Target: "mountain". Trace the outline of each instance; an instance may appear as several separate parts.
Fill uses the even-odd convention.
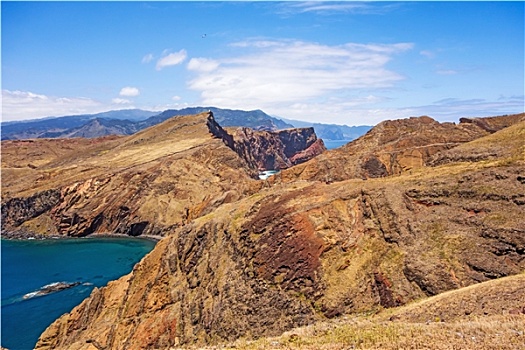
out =
[[[96,119],[109,119],[122,120],[124,124],[127,122],[131,124],[137,121],[143,120],[159,113],[135,109],[130,110],[124,110],[112,111],[95,114],[79,115],[59,117],[51,117],[39,119],[18,121],[2,122],[1,126],[2,140],[17,139],[26,139],[48,137],[69,137],[67,136],[62,136],[72,132],[71,129],[78,129]]]
[[[309,148],[320,146],[309,130],[287,135],[266,137],[247,129],[236,134],[211,122],[208,114],[169,119],[163,124],[127,137],[112,137],[63,155],[35,155],[29,141],[10,141],[2,143],[2,163],[9,154],[11,169],[2,169],[2,223],[6,227],[37,231],[55,225],[57,231],[67,235],[113,232],[164,236],[153,250],[127,275],[99,289],[69,313],[56,320],[41,336],[36,349],[77,349],[88,348],[134,349],[224,345],[235,341],[277,336],[301,326],[313,327],[334,318],[345,327],[342,334],[329,329],[317,335],[326,335],[335,349],[342,343],[352,346],[351,317],[379,313],[407,305],[404,314],[391,314],[392,320],[364,319],[373,329],[365,332],[360,342],[373,341],[371,330],[384,330],[392,348],[408,347],[395,332],[381,323],[418,319],[408,308],[416,300],[429,300],[423,322],[452,320],[454,304],[466,318],[471,312],[478,326],[488,314],[509,323],[511,310],[518,321],[499,326],[498,343],[524,347],[525,339],[511,328],[522,323],[523,294],[518,293],[523,280],[504,280],[486,290],[500,290],[495,298],[468,299],[468,293],[458,293],[448,300],[443,293],[521,273],[525,268],[525,210],[524,115],[462,120],[461,124],[439,123],[428,116],[383,122],[355,141],[339,149],[321,153],[307,161],[292,166],[262,182],[254,179],[261,164],[284,164],[296,156],[287,156],[285,140],[296,140]],[[421,344],[440,344],[436,326],[446,330],[447,322],[438,322]],[[44,146],[56,141],[60,150],[76,140],[45,140]],[[284,348],[301,339],[289,336],[286,344],[275,343]],[[436,296],[445,302],[435,304],[428,298]],[[483,303],[498,299],[498,308]],[[271,154],[259,154],[266,148]]]
[[[118,135],[130,135],[136,132],[160,123],[174,116],[191,115],[212,111],[216,117],[217,122],[225,127],[232,126],[248,127],[259,130],[275,130],[289,128],[293,128],[293,126],[270,116],[259,110],[249,111],[222,109],[211,107],[192,107],[179,110],[167,110],[162,113],[138,110],[126,110],[112,111],[90,115],[71,116],[14,122],[2,123],[2,140],[41,138],[59,138],[82,137],[90,138],[113,134]]]
[[[267,130],[276,130],[289,128],[293,128],[293,125],[286,123],[279,119],[270,116],[260,110],[247,111],[239,110],[223,109],[212,107],[189,107],[179,110],[167,110],[145,122],[144,125],[150,126],[173,116],[180,115],[184,115],[197,114],[211,111],[219,124],[224,127],[232,127],[236,126],[247,127],[254,129]]]
[[[219,205],[237,200],[258,190],[262,184],[258,179],[258,170],[282,169],[305,161],[323,152],[322,140],[318,140],[312,128],[283,130],[279,132],[257,131],[246,128],[236,128],[231,135],[215,121],[210,111],[196,115],[173,117],[159,124],[128,136],[109,136],[100,138],[44,139],[2,141],[2,230],[4,236],[23,236],[27,233],[58,236],[80,236],[108,232],[135,236],[145,234],[161,236],[188,221],[211,212]]]
[[[306,122],[281,118],[283,121],[292,125],[295,127],[313,127],[317,134],[319,138],[326,140],[346,140],[350,141],[356,139],[364,134],[370,130],[372,126],[363,125],[361,126],[352,126],[331,124],[313,123]]]

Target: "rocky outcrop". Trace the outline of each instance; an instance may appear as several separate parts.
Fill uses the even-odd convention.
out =
[[[77,286],[81,284],[81,282],[56,282],[44,286],[38,290],[34,292],[28,293],[23,296],[23,299],[30,299],[36,297],[47,295],[53,293],[67,289]]]
[[[507,127],[515,124],[521,121],[525,121],[525,113],[520,113],[522,114],[507,115],[496,117],[474,118],[460,118],[460,123],[465,124],[473,124],[482,129],[490,133],[493,133]]]
[[[365,181],[355,179],[330,183],[303,181],[271,187],[233,203],[223,204],[208,214],[177,228],[134,268],[132,273],[94,292],[83,303],[51,325],[40,338],[37,349],[82,349],[88,343],[114,349],[168,348],[173,346],[206,345],[237,339],[278,334],[293,327],[351,312],[367,312],[408,303],[413,300],[500,277],[519,273],[525,269],[525,232],[522,221],[525,211],[521,199],[525,197],[521,176],[524,170],[522,147],[515,142],[516,135],[522,135],[525,125],[521,123],[483,139],[488,148],[507,148],[506,156],[497,160],[461,167],[456,164],[418,173]]]
[[[233,148],[251,167],[260,171],[267,170],[278,170],[285,169],[304,162],[324,152],[326,149],[322,140],[316,138],[313,128],[303,128],[282,130],[277,132],[263,131],[256,131],[252,129],[244,128],[238,128],[233,134]]]
[[[338,149],[327,152],[309,162],[284,172],[280,176],[285,181],[294,181],[298,179],[330,182],[356,178],[366,179],[396,175],[424,167],[434,160],[439,154],[471,141],[478,139],[491,133],[516,123],[524,118],[524,114],[486,118],[462,119],[462,123],[440,123],[427,116],[389,121],[385,121],[379,124],[362,137]],[[482,156],[487,156],[486,151]]]
[[[2,229],[10,237],[43,236],[84,236],[101,233],[112,233],[136,236],[145,234],[161,236],[199,216],[206,215],[222,204],[229,203],[256,192],[262,185],[256,180],[262,160],[281,159],[280,168],[294,164],[287,158],[305,150],[302,160],[309,159],[323,150],[312,129],[291,129],[279,133],[259,132],[243,129],[245,135],[255,135],[251,138],[235,138],[216,123],[211,112],[194,116],[180,116],[129,137],[82,140],[56,140],[8,141],[9,157],[3,157],[2,178]],[[20,169],[17,154],[24,158],[25,164],[33,162],[32,155],[36,157],[38,166]],[[38,147],[45,144],[45,155]],[[51,156],[55,151],[59,156]],[[275,166],[267,161],[268,166]]]
[[[50,210],[60,202],[61,196],[59,190],[48,190],[36,193],[32,196],[19,198],[12,198],[3,203],[1,208],[2,226],[19,226],[24,222],[32,219]]]

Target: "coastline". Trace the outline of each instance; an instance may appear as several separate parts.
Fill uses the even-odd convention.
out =
[[[154,249],[156,242],[152,237],[135,237],[124,235],[107,234],[91,235],[80,238],[61,236],[49,236],[42,238],[29,233],[25,235],[10,234],[11,239],[7,239],[9,232],[2,232],[1,238],[2,256],[2,318],[10,322],[2,322],[2,346],[9,349],[32,349],[44,330],[63,314],[69,312],[91,294],[93,288],[101,288],[127,274],[131,272],[136,264]],[[23,239],[31,236],[37,237],[33,239]]]
[[[32,232],[24,231],[2,231],[0,235],[0,239],[11,240],[57,240],[80,239],[112,238],[133,239],[143,239],[156,242],[160,241],[165,236],[144,235],[134,236],[123,234],[109,233],[91,234],[86,236],[78,237],[69,236],[51,235],[45,235]]]

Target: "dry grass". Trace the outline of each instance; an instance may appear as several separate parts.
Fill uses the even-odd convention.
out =
[[[244,349],[341,349],[445,349],[525,349],[525,315],[498,315],[465,321],[449,323],[441,322],[417,323],[395,322],[375,322],[373,318],[361,317],[324,323],[302,328],[275,338],[266,338],[251,342],[238,341],[230,348]]]
[[[297,328],[276,337],[263,338],[253,341],[241,339],[232,344],[206,347],[205,349],[238,349],[251,350],[274,349],[302,349],[306,350],[321,349],[327,350],[352,349],[382,349],[387,350],[418,349],[444,350],[453,349],[474,349],[478,350],[499,349],[525,349],[525,314],[510,314],[509,309],[525,307],[525,273],[517,275],[490,281],[448,292],[397,308],[386,309],[376,314],[347,315],[336,319],[323,321],[304,327]],[[464,311],[466,299],[478,300],[480,308],[485,304],[492,305],[481,313],[472,312],[467,315]],[[449,310],[449,314],[443,318],[443,310]]]

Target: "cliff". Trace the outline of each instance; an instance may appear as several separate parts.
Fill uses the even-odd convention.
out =
[[[254,159],[275,159],[307,150],[311,144],[293,135],[302,135],[305,131],[292,129],[278,133],[258,132],[256,140],[236,140],[218,125],[210,112],[197,115],[176,117],[127,137],[109,137],[94,139],[45,139],[2,142],[2,230],[4,236],[50,235],[69,236],[83,236],[100,233],[114,233],[136,236],[144,234],[161,236],[197,217],[210,213],[221,204],[233,202],[258,191],[262,184],[257,179],[259,164]],[[250,145],[251,141],[263,143],[269,147],[260,149],[258,144]],[[312,130],[308,133],[309,140],[317,140]],[[283,162],[282,167],[290,166],[292,162]],[[239,144],[243,145],[245,151],[239,152]],[[284,141],[278,135],[289,135]],[[308,153],[307,159],[318,153]],[[289,147],[294,152],[286,153]]]
[[[427,116],[385,121],[379,124],[363,136],[344,146],[315,158],[315,160],[293,168],[280,174],[283,181],[308,180],[315,180],[328,182],[345,180],[355,178],[368,179],[402,174],[425,166],[438,154],[502,129],[525,119],[525,114],[521,114],[499,117],[462,119],[459,124],[449,123],[440,123]]]
[[[272,186],[223,204],[175,228],[127,275],[103,288],[95,289],[88,299],[52,324],[41,336],[36,349],[86,349],[90,347],[120,349],[166,348],[175,346],[207,345],[230,341],[276,335],[296,327],[350,313],[370,312],[406,304],[414,300],[501,277],[517,274],[525,269],[525,230],[523,223],[525,199],[524,178],[525,167],[523,141],[525,122],[518,122],[491,134],[470,123],[466,125],[441,124],[426,117],[409,120],[386,122],[341,152],[327,152],[307,162],[284,171],[282,180],[275,179]],[[464,157],[482,145],[487,157]],[[402,165],[407,154],[417,155],[410,170]],[[380,163],[372,168],[362,167],[372,155]],[[338,174],[337,181],[324,181],[325,176]],[[395,160],[385,165],[383,153]],[[291,182],[292,176],[304,180]],[[314,165],[324,165],[313,172]],[[349,160],[363,160],[354,164]]]
[[[235,150],[252,168],[262,170],[278,170],[288,168],[306,161],[326,151],[323,141],[317,138],[313,128],[303,128],[282,130],[277,132],[257,131],[246,128],[237,128],[233,134],[233,143],[231,148]]]

